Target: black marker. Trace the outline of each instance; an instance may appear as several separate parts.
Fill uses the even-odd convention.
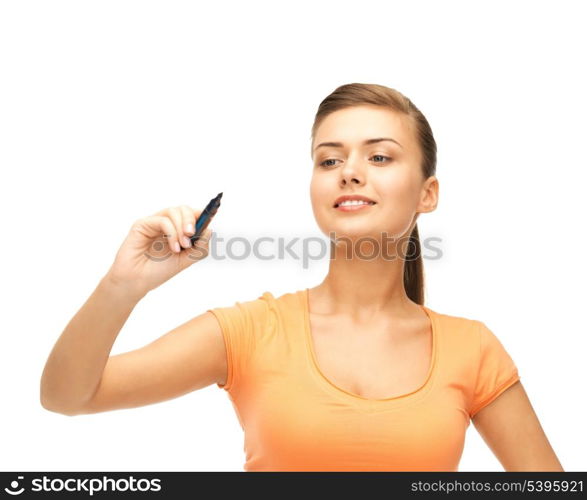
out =
[[[215,215],[220,205],[220,201],[223,193],[221,192],[207,204],[203,211],[196,221],[195,230],[195,234],[189,238],[192,246],[193,246],[207,227],[210,222]]]

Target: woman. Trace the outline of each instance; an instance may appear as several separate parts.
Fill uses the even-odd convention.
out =
[[[424,306],[423,268],[416,222],[419,214],[433,211],[437,206],[436,144],[427,120],[410,100],[394,89],[372,84],[350,84],[339,87],[320,104],[312,130],[312,159],[311,202],[319,227],[332,240],[329,273],[319,286],[275,297],[268,291],[256,299],[208,310],[141,349],[109,357],[112,344],[136,303],[150,291],[208,254],[209,228],[194,249],[187,239],[200,212],[184,206],[170,208],[136,221],[121,247],[112,266],[58,340],[49,357],[41,381],[41,402],[46,409],[71,416],[145,405],[173,398],[215,383],[227,391],[245,433],[246,471],[392,471],[457,470],[470,420],[507,471],[563,471],[521,384],[516,365],[492,331],[481,321],[441,314]],[[167,234],[174,255],[163,262],[145,257],[153,241]]]

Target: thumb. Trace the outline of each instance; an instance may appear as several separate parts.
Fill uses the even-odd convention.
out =
[[[207,227],[192,247],[186,249],[181,252],[181,258],[187,260],[189,265],[208,256],[209,252],[209,244],[211,237],[212,239],[213,231]]]

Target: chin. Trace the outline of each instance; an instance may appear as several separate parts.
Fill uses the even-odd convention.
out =
[[[329,227],[325,234],[331,239],[335,237],[338,238],[348,238],[354,240],[361,238],[370,238],[378,241],[381,237],[379,231],[372,227],[367,227],[363,224],[360,225],[356,224],[337,224]]]
[[[348,223],[331,224],[326,228],[322,226],[323,233],[327,235],[331,240],[333,237],[340,238],[348,238],[354,241],[360,238],[369,238],[378,241],[382,241],[384,237],[387,242],[396,241],[403,237],[408,237],[409,225],[405,227],[396,226],[390,227],[376,227],[371,224],[367,225],[363,222],[352,223],[354,221],[348,221]]]

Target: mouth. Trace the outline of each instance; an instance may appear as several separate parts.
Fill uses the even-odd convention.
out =
[[[334,200],[333,208],[338,208],[347,205],[347,206],[352,205],[350,206],[358,205],[364,203],[372,205],[376,203],[374,200],[362,194],[358,193],[352,193],[354,194],[342,195]]]
[[[377,204],[374,202],[346,203],[344,202],[339,204],[335,204],[334,207],[337,210],[345,212],[352,212],[357,211],[364,210]]]

